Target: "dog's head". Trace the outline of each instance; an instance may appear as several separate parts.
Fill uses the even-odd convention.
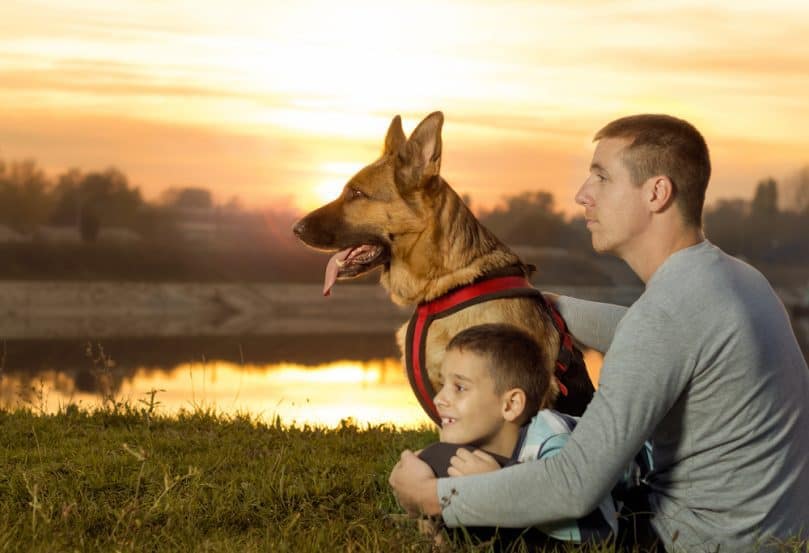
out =
[[[406,248],[405,244],[429,228],[433,204],[446,183],[440,177],[442,112],[433,112],[418,125],[409,138],[405,137],[399,115],[394,117],[389,127],[381,157],[361,170],[347,182],[340,197],[305,216],[294,227],[293,231],[305,244],[320,250],[336,252],[327,264],[324,288],[326,296],[337,279],[356,277],[381,266],[384,271],[389,271],[391,262]]]

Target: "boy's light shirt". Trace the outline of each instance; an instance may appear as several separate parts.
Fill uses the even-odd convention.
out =
[[[566,442],[576,423],[576,418],[551,410],[545,409],[539,411],[529,424],[526,431],[516,459],[522,463],[551,457],[557,454]],[[545,524],[537,525],[538,529],[553,538],[565,541],[582,542],[581,528],[576,520],[568,520],[552,524]],[[617,533],[617,514],[612,497],[608,494],[601,502],[598,507],[604,519],[616,535]]]

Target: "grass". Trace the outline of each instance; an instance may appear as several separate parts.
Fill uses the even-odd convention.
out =
[[[412,551],[429,546],[412,525],[397,524],[391,514],[400,512],[387,486],[387,475],[402,448],[422,446],[436,438],[430,430],[403,430],[383,425],[361,429],[348,421],[335,429],[281,426],[279,421],[268,425],[244,416],[229,417],[202,410],[173,417],[157,416],[147,408],[134,409],[127,406],[86,411],[71,406],[56,415],[37,414],[30,410],[0,411],[0,550],[51,551],[95,550],[146,551]]]
[[[358,552],[431,551],[432,541],[419,534],[413,521],[403,520],[387,484],[387,476],[402,449],[421,447],[437,439],[433,429],[408,430],[386,425],[361,428],[347,420],[337,428],[283,426],[278,419],[268,424],[247,416],[228,416],[202,409],[170,417],[157,414],[154,394],[139,407],[110,400],[91,411],[71,405],[53,415],[28,409],[0,410],[0,551],[283,551],[306,552],[339,551]],[[456,542],[453,551],[491,551],[491,545]],[[614,552],[615,548],[608,544],[580,550]],[[784,548],[794,552],[808,551],[802,545]],[[522,543],[511,550],[522,551]]]

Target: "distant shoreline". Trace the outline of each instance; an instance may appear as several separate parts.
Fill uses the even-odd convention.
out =
[[[7,340],[79,338],[259,335],[342,333],[391,333],[410,318],[413,309],[395,306],[379,284],[345,284],[337,286],[330,297],[323,297],[320,285],[288,283],[165,283],[77,281],[0,281],[0,338]],[[625,305],[631,304],[644,290],[638,286],[562,286],[537,284],[540,289],[565,295]],[[777,289],[789,312],[797,312],[804,300],[802,289]]]
[[[337,286],[330,297],[323,298],[320,285],[271,283],[170,283],[46,281],[0,281],[0,303],[3,313],[0,323],[0,338],[7,339],[87,338],[212,335],[392,332],[409,319],[412,309],[395,306],[378,284],[357,284]],[[642,291],[639,287],[547,286],[546,290],[585,298],[624,304],[631,303]]]

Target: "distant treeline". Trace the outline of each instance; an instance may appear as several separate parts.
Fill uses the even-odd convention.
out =
[[[809,265],[809,171],[809,166],[799,173],[797,179],[791,186],[791,210],[779,209],[779,184],[772,178],[763,179],[758,184],[752,200],[738,199],[722,199],[707,207],[702,215],[706,237],[730,254],[743,258],[754,264]],[[553,195],[542,190],[507,197],[503,206],[479,214],[480,221],[508,244],[528,244],[542,247],[561,248],[580,253],[591,252],[590,236],[582,216],[567,218],[555,208]]]
[[[88,173],[74,168],[52,179],[32,160],[0,162],[0,279],[76,279],[216,281],[320,281],[326,256],[303,247],[290,232],[298,214],[285,210],[259,212],[242,209],[236,199],[217,206],[208,190],[194,186],[168,189],[157,201],[148,202],[122,172],[114,168]],[[707,237],[730,253],[762,267],[809,267],[809,166],[789,182],[790,209],[779,209],[779,185],[772,179],[761,180],[752,199],[721,200],[705,209],[704,222]],[[507,196],[500,207],[478,212],[480,220],[508,245],[565,250],[577,256],[595,259],[582,216],[570,218],[557,209],[553,195],[542,190]]]

